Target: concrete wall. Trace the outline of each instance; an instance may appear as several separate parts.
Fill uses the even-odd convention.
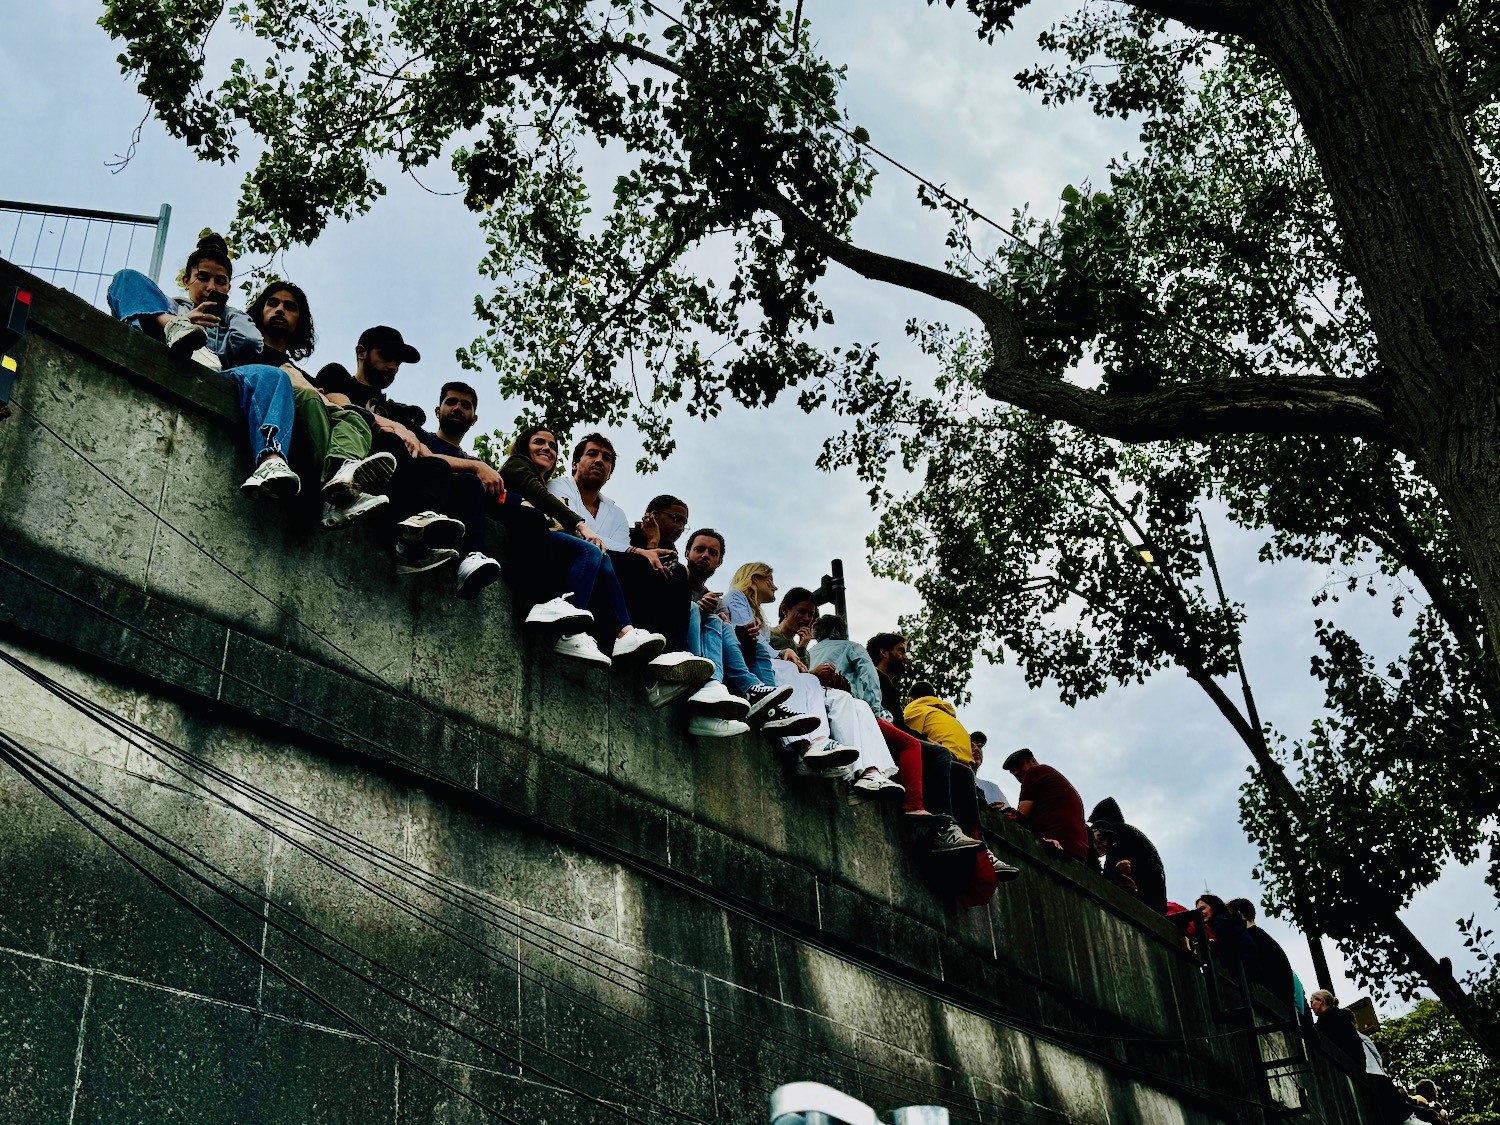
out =
[[[960,910],[934,896],[904,848],[894,810],[847,807],[829,785],[795,776],[764,740],[693,741],[677,712],[648,710],[636,676],[563,662],[522,635],[502,584],[471,604],[452,599],[443,580],[397,579],[371,536],[319,531],[310,508],[251,506],[235,490],[249,466],[229,385],[0,261],[0,292],[23,280],[37,294],[16,397],[25,412],[0,426],[0,642],[6,651],[196,758],[175,774],[149,745],[106,730],[10,667],[0,667],[0,730],[237,880],[247,913],[155,858],[146,864],[240,939],[409,1056],[403,1062],[209,928],[12,769],[0,770],[0,1055],[6,1063],[0,1122],[463,1122],[495,1119],[421,1073],[424,1066],[518,1121],[758,1121],[776,1084],[823,1080],[878,1107],[943,1103],[959,1121],[1206,1122],[1263,1120],[1260,1058],[1280,1057],[1238,1017],[1213,1013],[1200,971],[1169,926],[1082,869],[1040,856],[1026,832],[995,823],[993,848],[1024,872],[985,909]],[[314,956],[275,928],[283,907],[326,931],[407,981],[339,952],[397,992],[425,1003],[482,1044],[440,1026]],[[1358,1121],[1347,1082],[1320,1061],[1278,1088],[1293,1103],[1307,1087],[1314,1121]],[[299,809],[382,851],[355,859],[300,819]],[[236,794],[214,768],[259,788],[263,801]]]

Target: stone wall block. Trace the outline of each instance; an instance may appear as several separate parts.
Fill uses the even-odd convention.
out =
[[[39,1122],[67,1122],[72,1107],[76,1069],[74,1063],[83,1020],[90,975],[78,969],[8,952],[0,952],[0,1087],[7,1095],[0,1099],[0,1125],[35,1125]],[[0,930],[0,948],[15,946],[13,935]]]

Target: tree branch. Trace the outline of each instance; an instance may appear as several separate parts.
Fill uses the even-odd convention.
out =
[[[1131,7],[1181,23],[1190,28],[1210,34],[1229,34],[1249,38],[1256,25],[1256,4],[1240,0],[1124,0]]]
[[[1096,435],[1131,443],[1249,433],[1277,436],[1312,434],[1354,436],[1387,442],[1392,440],[1377,400],[1377,383],[1367,379],[1241,377],[1214,384],[1185,384],[1138,396],[1110,395],[1018,369],[1007,371],[995,363],[982,377],[984,391],[993,399],[1064,422]]]

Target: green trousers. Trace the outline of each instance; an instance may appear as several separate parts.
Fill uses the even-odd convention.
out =
[[[294,451],[304,455],[297,458],[307,469],[318,473],[320,482],[330,477],[330,462],[359,460],[369,455],[372,439],[370,427],[362,415],[354,410],[329,405],[314,391],[294,387]]]

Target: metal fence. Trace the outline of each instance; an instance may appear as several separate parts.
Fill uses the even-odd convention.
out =
[[[157,215],[143,215],[0,200],[0,256],[56,285],[104,308],[109,280],[118,269],[135,268],[160,283],[160,273],[172,207],[164,203]]]

